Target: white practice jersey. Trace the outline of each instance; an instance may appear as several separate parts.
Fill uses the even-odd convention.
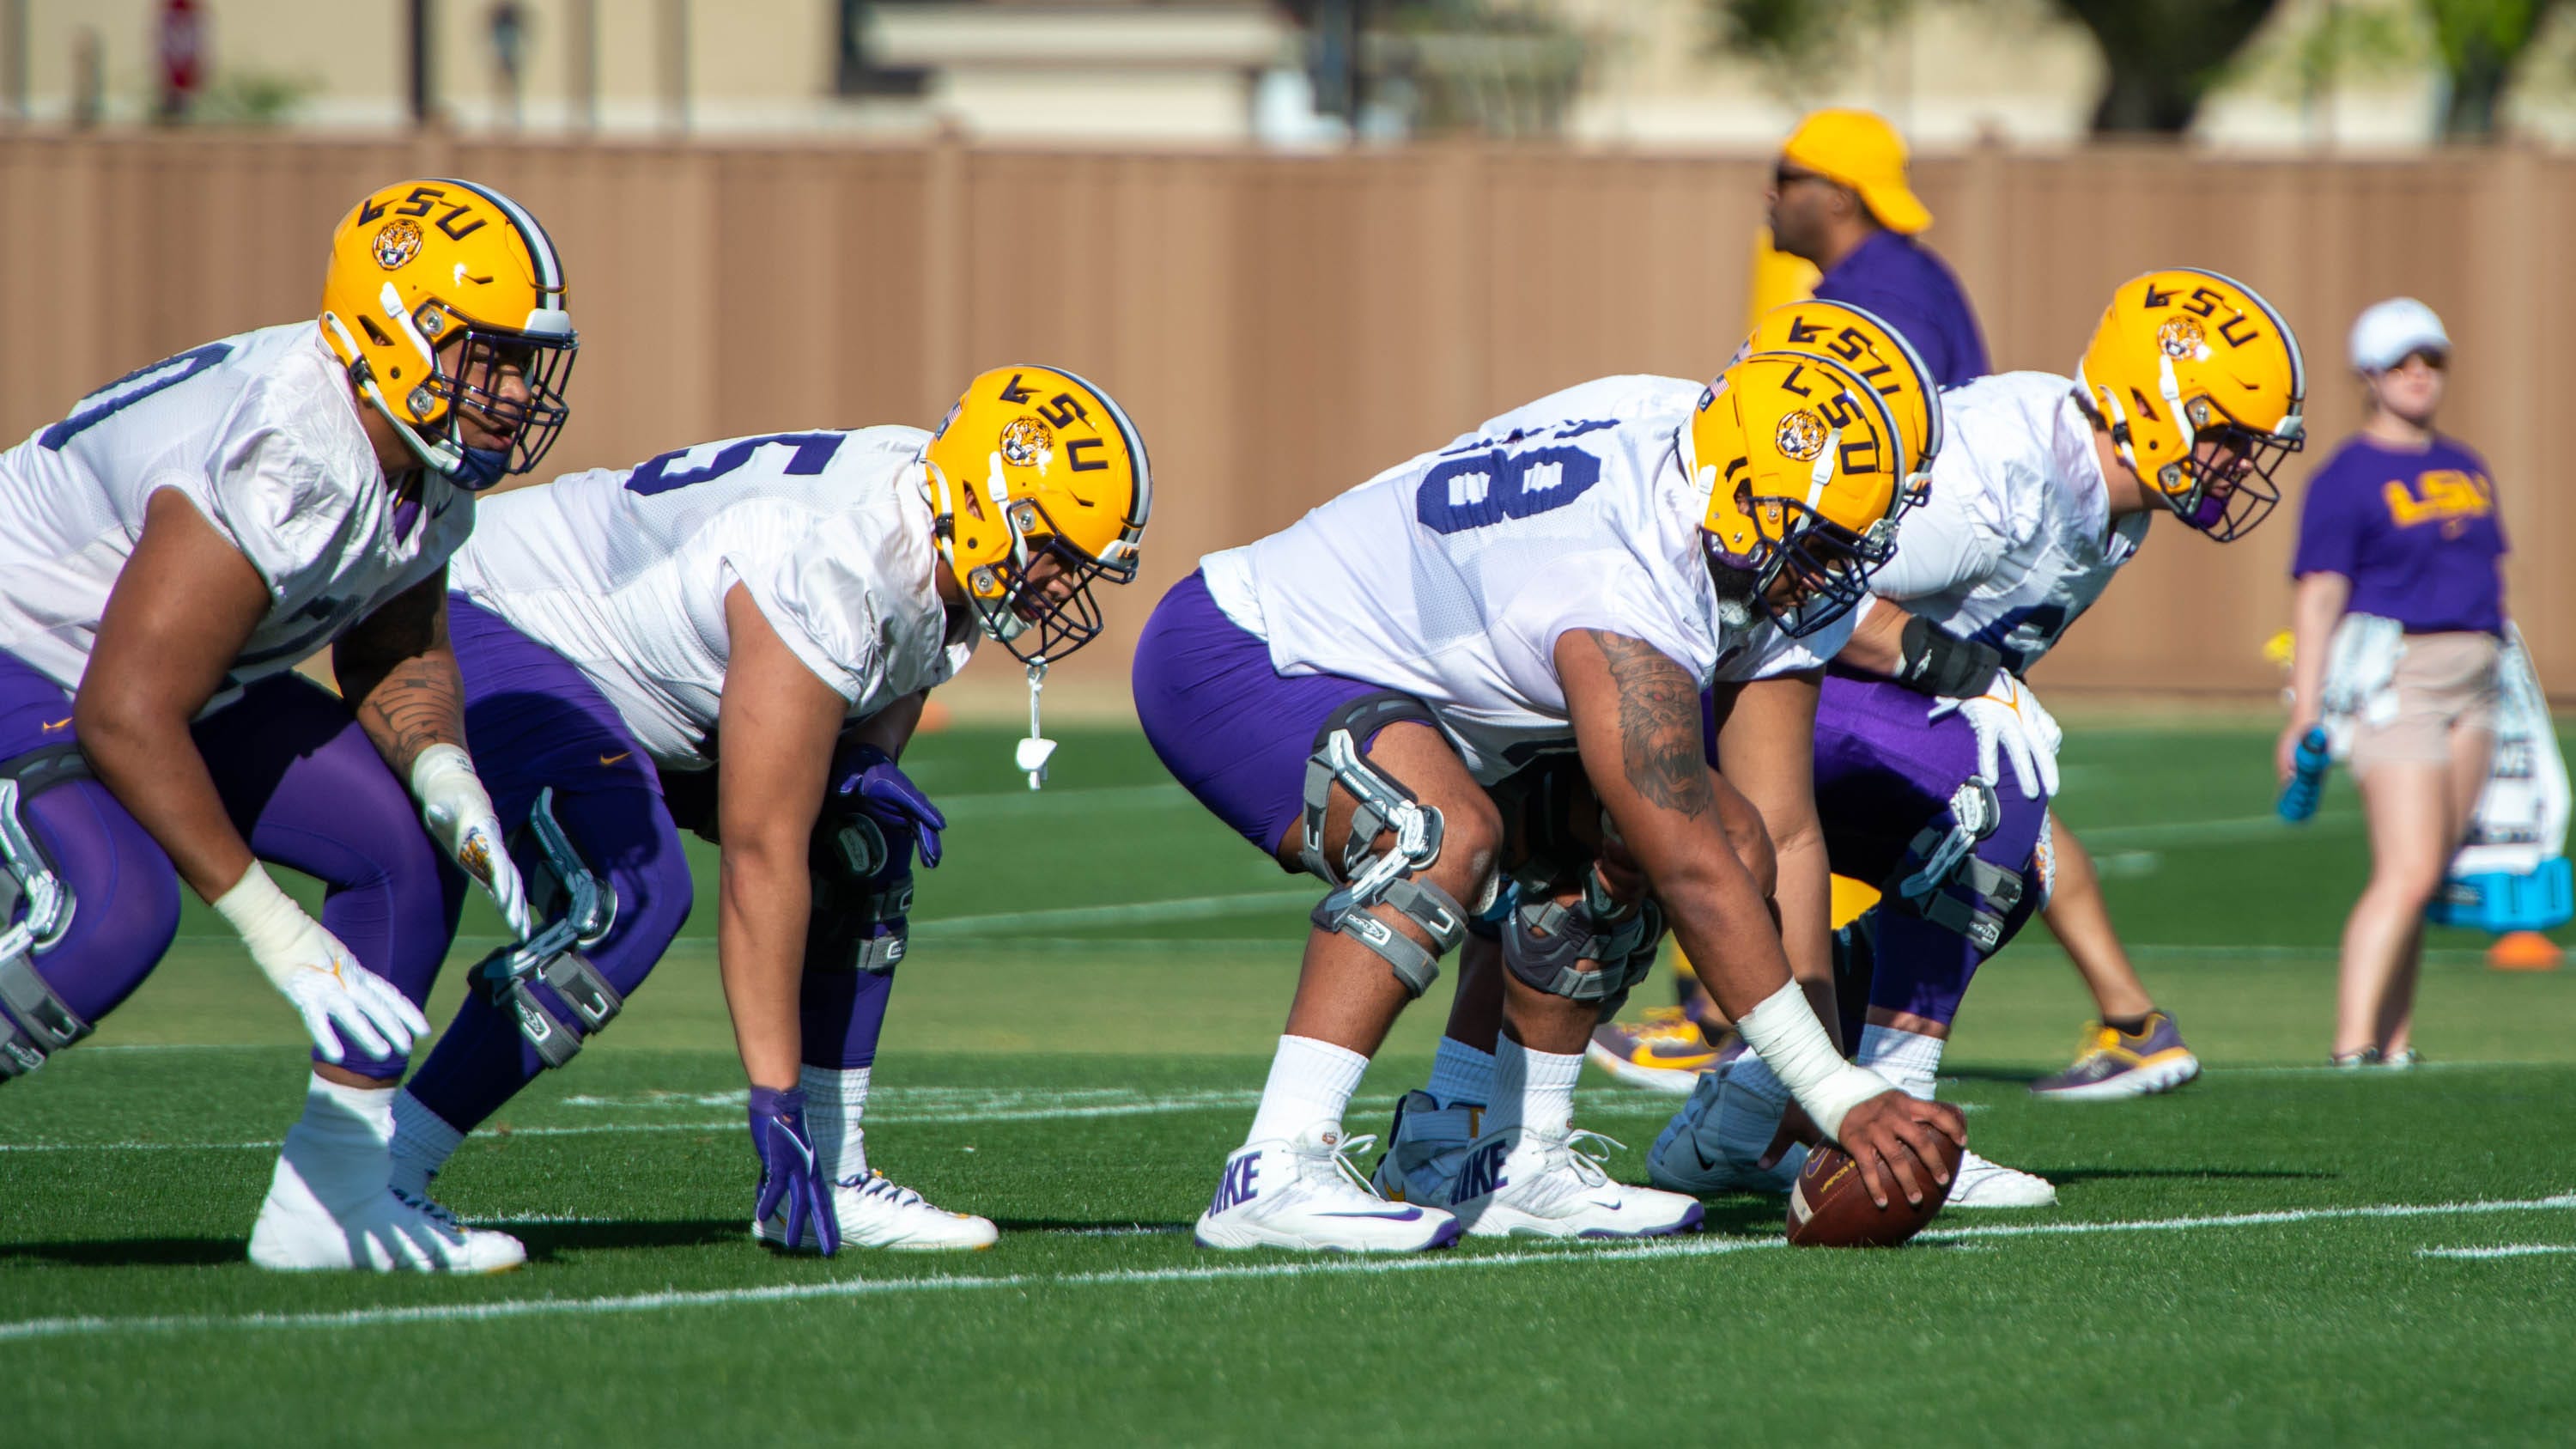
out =
[[[846,700],[853,721],[948,680],[966,663],[978,634],[966,612],[946,610],[934,585],[937,560],[916,464],[930,436],[917,428],[888,427],[745,437],[667,453],[631,470],[592,470],[489,499],[476,535],[455,561],[451,586],[578,666],[598,685],[657,766],[707,769],[730,648],[723,599],[737,582],[796,657]]]
[[[1901,521],[1895,557],[1872,577],[1872,590],[1959,636],[1979,640],[2000,650],[2008,667],[2018,674],[2033,666],[2100,595],[2118,569],[2136,555],[2151,519],[2146,512],[2111,521],[2104,477],[2093,443],[2093,427],[2073,399],[2074,383],[2053,373],[2017,372],[1986,377],[1942,393],[1947,441],[1935,462],[1928,500]]]
[[[249,563],[267,586],[270,602],[208,709],[227,703],[243,684],[289,669],[394,596],[436,574],[473,528],[473,495],[425,472],[417,509],[398,509],[344,376],[313,321],[269,327],[210,343],[134,372],[83,399],[63,418],[0,456],[0,648],[74,690],[85,672],[109,594],[141,534],[150,498],[164,488],[178,490]]]
[[[1843,633],[1792,645],[1767,623],[1740,630],[1722,624],[1699,536],[1706,502],[1682,471],[1676,440],[1700,394],[1700,384],[1670,378],[1618,377],[1580,385],[1500,416],[1441,450],[1402,463],[1311,512],[1287,531],[1201,560],[1212,596],[1231,619],[1267,641],[1274,666],[1284,674],[1332,673],[1410,693],[1435,711],[1480,783],[1494,784],[1540,754],[1568,748],[1573,735],[1552,649],[1565,631],[1593,627],[1639,639],[1668,655],[1701,685],[1819,663],[1807,643],[1838,650]]]

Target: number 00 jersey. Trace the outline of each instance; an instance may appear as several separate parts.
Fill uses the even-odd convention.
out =
[[[1702,388],[1668,377],[1616,377],[1576,386],[1505,414],[1439,451],[1404,462],[1316,509],[1284,532],[1201,560],[1212,597],[1229,618],[1267,642],[1274,667],[1284,674],[1332,673],[1413,694],[1437,713],[1480,783],[1493,784],[1541,753],[1570,745],[1573,733],[1552,650],[1568,630],[1598,629],[1642,640],[1673,659],[1700,685],[1816,666],[1848,637],[1847,625],[1795,642],[1764,621],[1744,629],[1723,624],[1699,536],[1706,501],[1682,470],[1676,440]]]
[[[2015,674],[2035,664],[2102,592],[2143,541],[2152,515],[2140,512],[2113,522],[2090,421],[2074,401],[2074,383],[2051,373],[2019,372],[1986,377],[1941,394],[1948,439],[1935,462],[1928,500],[1901,521],[1895,557],[1872,577],[1871,589],[1952,632],[1996,646]]]
[[[917,462],[930,435],[916,428],[888,427],[739,438],[665,454],[631,470],[591,470],[488,499],[476,535],[455,561],[451,586],[579,666],[600,687],[657,765],[706,769],[729,655],[724,596],[739,583],[787,647],[861,718],[951,678],[968,658],[977,634],[962,613],[952,618],[937,595],[929,510],[919,496]]]
[[[426,473],[419,509],[399,509],[358,413],[358,404],[314,322],[306,321],[239,334],[142,368],[84,398],[63,418],[0,456],[0,647],[72,690],[85,673],[109,594],[140,537],[151,497],[174,488],[249,562],[267,588],[269,607],[234,660],[214,705],[227,701],[238,686],[292,667],[387,600],[436,573],[473,527],[473,495]]]

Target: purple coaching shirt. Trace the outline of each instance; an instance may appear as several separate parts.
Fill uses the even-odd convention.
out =
[[[2353,583],[2347,610],[2398,619],[2409,633],[2460,631],[2501,633],[2504,621],[2499,563],[2507,548],[2486,464],[2474,451],[2440,436],[2425,451],[2396,450],[2358,435],[2344,443],[2311,477],[2303,504],[2293,576],[2332,571]]]
[[[1817,298],[1859,306],[1889,322],[1914,346],[1940,387],[1958,386],[1990,372],[1988,356],[1976,318],[1955,277],[1937,257],[1904,235],[1883,230],[1874,233],[1820,280],[1813,292]]]

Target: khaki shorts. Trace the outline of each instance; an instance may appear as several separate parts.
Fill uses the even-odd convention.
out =
[[[2379,762],[2446,763],[2450,758],[2451,736],[2462,729],[2494,733],[2499,696],[2499,639],[2476,631],[2408,635],[2391,683],[2397,698],[2396,714],[2382,724],[2360,724],[2349,755],[2356,776]]]

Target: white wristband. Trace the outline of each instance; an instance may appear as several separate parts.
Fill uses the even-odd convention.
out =
[[[1852,1065],[1836,1050],[1798,983],[1791,981],[1735,1022],[1744,1040],[1788,1088],[1825,1136],[1839,1142],[1843,1118],[1857,1104],[1894,1088],[1874,1072]]]
[[[210,904],[235,930],[249,948],[255,962],[284,990],[286,982],[271,963],[290,961],[311,918],[279,888],[256,859],[242,878]]]
[[[432,790],[440,778],[452,772],[461,771],[471,778],[475,773],[471,758],[463,748],[454,744],[440,743],[428,746],[420,751],[410,772],[410,789],[416,800],[426,803]]]

